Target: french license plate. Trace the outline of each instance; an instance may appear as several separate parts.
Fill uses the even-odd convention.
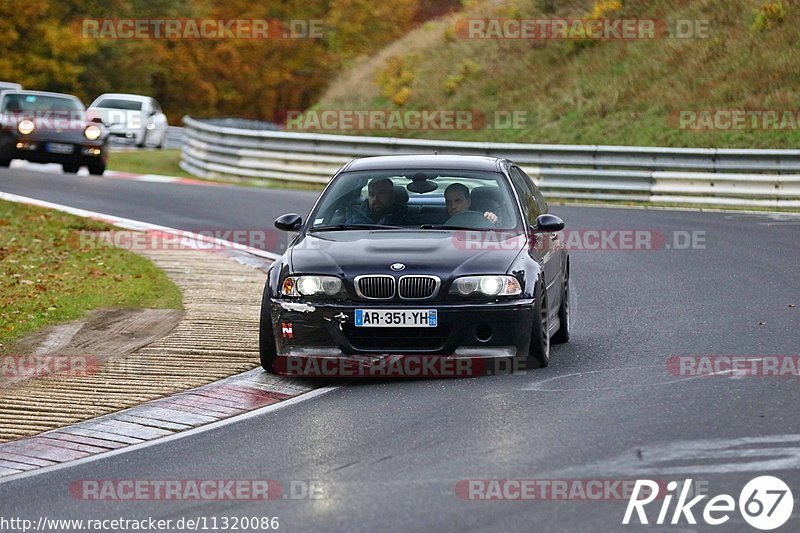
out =
[[[390,310],[386,309],[355,309],[355,327],[437,327],[438,323],[437,309]]]
[[[74,150],[74,146],[70,144],[56,143],[46,143],[46,151],[50,153],[65,154],[72,154]]]

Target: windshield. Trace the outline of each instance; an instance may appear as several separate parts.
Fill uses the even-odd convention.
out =
[[[468,229],[511,229],[520,227],[519,218],[505,177],[500,173],[451,170],[404,170],[347,172],[339,175],[326,191],[311,216],[310,230],[355,228],[368,226],[392,228],[417,228],[428,229],[445,228]]]
[[[142,107],[142,102],[128,99],[110,98],[105,98],[92,107],[115,109],[119,109],[131,111],[141,111]]]
[[[2,111],[19,112],[60,111],[82,111],[83,107],[80,102],[72,98],[47,95],[41,95],[21,93],[3,95]]]

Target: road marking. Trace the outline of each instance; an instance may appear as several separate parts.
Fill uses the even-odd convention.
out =
[[[667,477],[682,474],[721,474],[800,469],[800,434],[777,435],[723,439],[705,439],[676,441],[648,446],[641,446],[634,450],[630,450],[610,459],[599,461],[589,465],[567,469],[563,474],[578,473],[582,475],[604,475],[615,474],[637,477],[647,475]]]
[[[706,374],[649,382],[639,382],[628,384],[622,384],[616,383],[612,385],[602,386],[570,387],[548,387],[547,385],[554,382],[587,376],[593,377],[598,374],[624,372],[629,376],[631,371],[642,370],[648,368],[661,368],[666,374],[667,370],[666,365],[639,365],[641,366],[620,367],[578,372],[555,376],[532,382],[518,389],[528,391],[550,392],[581,391],[587,392],[607,390],[633,389],[676,384],[691,380],[702,378],[710,378],[717,375],[724,375],[731,372],[728,370]],[[609,379],[601,378],[602,383],[607,383]]]

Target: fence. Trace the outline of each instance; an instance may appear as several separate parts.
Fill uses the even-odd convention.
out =
[[[354,157],[396,154],[448,154],[481,155],[507,158],[517,163],[534,178],[548,198],[608,201],[627,201],[705,206],[740,206],[782,208],[800,208],[800,150],[766,150],[527,144],[446,141],[286,132],[259,128],[251,123],[218,120],[199,120],[186,116],[184,120],[184,143],[180,167],[199,177],[229,180],[259,179],[324,185],[341,166]]]

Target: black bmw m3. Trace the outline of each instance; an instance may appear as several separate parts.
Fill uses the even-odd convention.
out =
[[[533,180],[509,160],[475,156],[417,155],[372,157],[352,160],[333,177],[304,222],[297,214],[282,215],[274,222],[278,229],[297,233],[283,256],[270,267],[261,308],[260,355],[263,368],[280,374],[317,376],[467,376],[497,372],[511,368],[548,366],[551,344],[569,340],[569,256],[558,238],[565,222],[552,214]]]

